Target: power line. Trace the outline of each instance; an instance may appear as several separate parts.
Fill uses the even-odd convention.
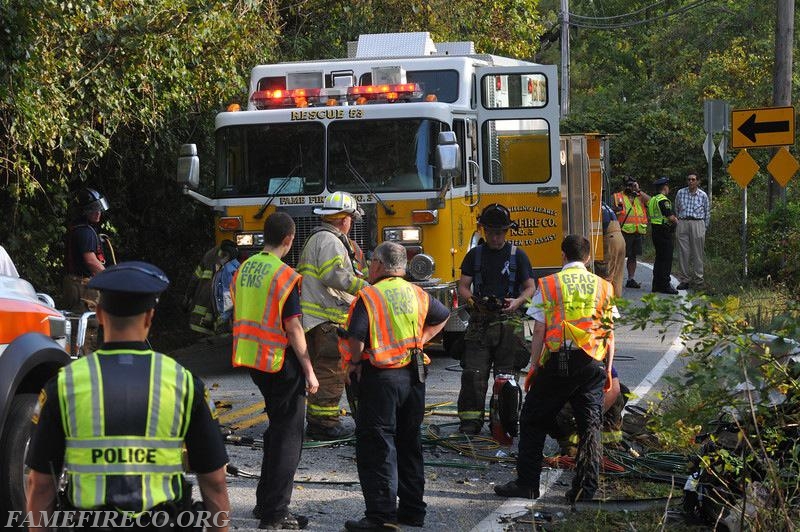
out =
[[[668,12],[648,18],[634,21],[603,24],[594,24],[583,22],[570,20],[570,25],[576,27],[588,29],[593,29],[608,30],[626,28],[649,23],[662,19],[667,18],[686,12],[690,10],[704,5],[714,0],[696,0],[695,2]],[[569,13],[570,19],[576,15]]]
[[[653,8],[657,6],[666,2],[668,0],[659,0],[654,3],[640,9],[627,13],[618,15],[608,16],[594,16],[596,17],[581,15],[570,12],[570,18],[578,18],[588,20],[594,20],[598,21],[603,20],[610,20],[628,17],[645,11]]]

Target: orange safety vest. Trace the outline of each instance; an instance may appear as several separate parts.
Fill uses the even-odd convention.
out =
[[[234,302],[233,325],[233,352],[232,363],[234,367],[245,366],[269,373],[276,373],[283,368],[285,350],[290,342],[283,326],[282,313],[284,305],[295,286],[300,284],[302,277],[273,254],[262,252],[248,258],[237,271],[231,283],[231,295]]]
[[[557,352],[562,346],[565,339],[572,341],[574,346],[579,347],[591,357],[597,360],[604,360],[611,331],[604,327],[603,321],[607,320],[610,325],[611,315],[610,300],[613,294],[613,287],[609,282],[582,268],[573,267],[539,279],[538,284],[541,292],[545,310],[545,346],[549,352]]]
[[[421,341],[422,333],[429,306],[429,297],[421,288],[398,277],[388,277],[371,286],[367,286],[360,290],[356,299],[352,302],[345,327],[349,326],[356,303],[359,299],[363,301],[369,317],[369,342],[362,355],[363,360],[369,359],[371,364],[379,368],[387,369],[404,367],[409,364],[411,359],[410,350],[416,347],[422,348]],[[347,339],[339,339],[339,349],[344,363],[349,362],[352,357]]]
[[[646,208],[640,197],[636,197],[632,202],[628,195],[621,192],[618,192],[613,195],[615,205],[618,209],[622,204],[622,212],[617,215],[618,221],[620,222],[622,231],[626,233],[635,233],[646,234],[647,230],[648,221]]]

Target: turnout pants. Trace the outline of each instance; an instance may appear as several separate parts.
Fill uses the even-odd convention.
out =
[[[535,377],[532,388],[525,398],[520,420],[520,435],[517,464],[518,485],[539,489],[544,443],[548,432],[561,409],[568,401],[572,407],[578,430],[579,440],[576,463],[576,473],[572,486],[575,493],[581,492],[583,497],[591,498],[597,490],[599,478],[599,468],[601,456],[600,433],[603,396],[603,387],[606,380],[605,366],[579,350],[570,352],[569,377],[559,377],[555,356],[551,356]]]
[[[341,365],[335,323],[326,322],[312,328],[306,334],[308,349],[312,365],[319,382],[319,387],[317,393],[308,395],[306,416],[309,427],[320,429],[327,429],[337,426],[340,422],[340,411],[339,406],[344,386],[344,370]]]
[[[250,368],[250,376],[264,397],[269,424],[263,435],[263,455],[260,478],[256,492],[256,503],[263,511],[263,520],[271,521],[281,519],[287,514],[293,487],[293,479],[300,459],[303,440],[303,427],[305,396],[305,380],[298,361],[292,349],[287,347],[283,368],[278,373],[266,373]]]
[[[527,364],[530,357],[522,336],[521,326],[516,325],[513,320],[498,320],[484,319],[480,314],[474,313],[471,318],[465,334],[465,351],[461,361],[462,373],[460,390],[458,400],[458,414],[461,422],[472,422],[483,423],[489,375],[493,367],[495,374],[514,374]]]
[[[397,523],[397,513],[411,520],[424,519],[426,512],[426,504],[423,500],[424,490],[424,476],[423,457],[420,430],[424,415],[425,397],[425,385],[417,380],[411,366],[395,369],[377,369],[367,361],[363,361],[361,379],[359,383],[359,405],[356,416],[356,452],[358,473],[366,507],[365,516],[378,522]]]
[[[664,223],[659,225],[652,225],[652,239],[655,250],[655,256],[653,268],[653,272],[652,291],[658,291],[667,290],[670,286],[670,279],[672,266],[673,248],[674,246],[672,228]]]

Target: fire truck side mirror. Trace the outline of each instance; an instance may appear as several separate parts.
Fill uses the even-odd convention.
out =
[[[445,131],[439,133],[436,151],[436,163],[440,172],[440,179],[444,182],[451,178],[455,179],[461,176],[462,170],[462,164],[459,144],[453,131]]]
[[[176,178],[177,183],[186,186],[191,189],[196,189],[199,185],[199,158],[197,155],[197,149],[196,144],[183,144],[180,149],[180,155],[178,160]]]

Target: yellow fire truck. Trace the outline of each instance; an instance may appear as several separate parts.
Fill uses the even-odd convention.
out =
[[[508,207],[519,226],[508,238],[527,252],[537,276],[561,267],[560,241],[567,231],[591,237],[596,253],[601,253],[600,214],[601,172],[606,140],[598,135],[560,136],[556,67],[475,52],[472,42],[434,43],[427,32],[361,35],[349,48],[349,58],[255,66],[251,74],[247,109],[230,108],[216,117],[216,178],[200,187],[198,153],[194,144],[182,146],[177,178],[187,194],[216,210],[216,240],[233,239],[245,253],[262,248],[263,217],[276,210],[288,212],[298,225],[295,246],[285,260],[294,265],[307,235],[320,221],[312,212],[332,190],[351,191],[367,213],[350,234],[368,253],[381,241],[396,241],[408,249],[410,277],[453,309],[443,340],[451,344],[466,327],[466,313],[458,312],[455,285],[465,253],[480,242],[476,219],[483,207],[496,201]]]

